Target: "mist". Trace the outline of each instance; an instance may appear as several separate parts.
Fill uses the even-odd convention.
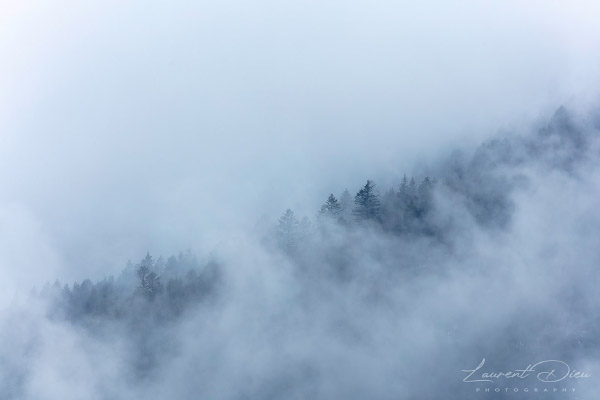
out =
[[[424,1],[418,5],[388,2],[170,2],[6,2],[0,3],[0,267],[4,275],[0,285],[0,397],[12,399],[67,398],[324,398],[529,398],[527,393],[480,393],[462,379],[486,357],[485,371],[511,370],[544,360],[562,360],[592,376],[562,385],[576,392],[546,395],[590,400],[597,389],[597,239],[599,231],[598,102],[600,31],[594,17],[600,9],[594,2],[506,2],[495,4]],[[350,210],[341,223],[324,220],[319,211],[331,192],[339,200],[347,188],[353,200],[368,179],[374,181],[383,212],[377,223],[358,223]],[[394,202],[404,176],[435,181],[415,221]],[[150,300],[139,293],[137,270],[146,264],[160,278],[165,291]],[[280,216],[292,209],[301,232],[282,240]],[[87,296],[104,289],[109,293],[88,307]],[[523,390],[532,381],[499,383]]]

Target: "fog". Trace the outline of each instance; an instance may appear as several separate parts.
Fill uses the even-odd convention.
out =
[[[461,373],[486,358],[491,371],[512,369],[547,359],[562,359],[593,376],[571,385],[579,390],[562,397],[592,399],[598,370],[595,315],[599,232],[598,104],[600,31],[594,18],[600,9],[594,2],[423,2],[416,4],[380,1],[205,2],[5,1],[0,2],[0,242],[1,293],[0,395],[7,398],[366,398],[479,397]],[[124,311],[125,318],[75,317],[47,298],[28,295],[59,278],[62,284],[121,276],[128,259],[136,266],[146,253],[166,258],[188,249],[197,256],[200,275],[214,261],[220,271],[215,290],[168,323],[139,319],[134,311]],[[346,187],[352,196],[371,178],[382,196],[400,184],[404,175],[437,179],[432,201],[435,206],[423,225],[398,235],[370,226],[320,228],[317,213],[330,192],[339,198]],[[291,255],[273,242],[273,227],[287,208],[312,220],[312,236]],[[135,299],[132,287],[124,277],[118,292]]]

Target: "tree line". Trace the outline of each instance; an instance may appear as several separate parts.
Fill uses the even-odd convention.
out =
[[[52,301],[49,310],[50,317],[80,322],[93,317],[100,317],[112,319],[127,319],[142,311],[163,318],[169,318],[181,314],[190,305],[208,298],[215,293],[220,279],[218,264],[214,260],[201,265],[191,252],[180,253],[178,257],[170,257],[166,261],[161,257],[155,260],[149,253],[136,264],[129,262],[118,278],[109,277],[95,283],[89,279],[62,286],[58,280],[52,285],[47,283],[39,293],[32,291],[34,295]]]
[[[165,259],[161,257],[154,259],[149,253],[136,264],[129,262],[118,278],[110,277],[94,283],[90,279],[63,286],[57,281],[54,285],[46,284],[39,295],[52,299],[56,307],[52,308],[54,316],[74,320],[81,320],[91,316],[101,316],[113,318],[123,318],[143,304],[150,304],[153,312],[167,316],[183,313],[187,306],[215,294],[220,275],[218,265],[214,260],[202,265],[190,251]],[[316,214],[316,226],[306,217],[299,220],[291,209],[287,209],[279,219],[276,229],[276,237],[279,248],[290,254],[296,250],[299,243],[306,241],[319,229],[324,235],[331,226],[347,229],[357,226],[373,226],[394,234],[432,234],[433,230],[426,219],[433,208],[433,189],[436,182],[428,177],[417,183],[416,179],[404,177],[396,189],[390,189],[382,196],[372,180],[368,180],[353,197],[346,188],[338,199],[333,193],[329,195]]]
[[[428,216],[434,208],[433,190],[437,180],[426,177],[418,183],[414,178],[408,179],[405,174],[397,189],[391,188],[382,196],[377,189],[376,185],[372,180],[368,180],[353,197],[347,189],[341,194],[339,200],[332,192],[322,205],[316,216],[317,226],[323,228],[333,225],[343,227],[362,226],[366,225],[379,227],[385,231],[400,235],[405,234],[414,234],[435,235],[435,228],[428,220]],[[287,252],[291,251],[297,246],[298,242],[311,235],[313,227],[309,219],[305,216],[301,221],[297,218],[293,210],[287,209],[279,219],[276,228],[276,236],[280,247]]]

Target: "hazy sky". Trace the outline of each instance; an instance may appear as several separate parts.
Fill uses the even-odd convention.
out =
[[[0,269],[10,272],[0,288],[34,285],[56,277],[69,280],[118,272],[127,258],[139,258],[146,250],[167,255],[190,247],[200,253],[210,251],[221,240],[255,225],[262,218],[274,220],[287,206],[309,216],[330,191],[354,190],[367,178],[380,178],[382,188],[413,168],[414,163],[444,151],[450,144],[475,143],[500,129],[511,129],[531,122],[565,102],[576,107],[596,102],[600,80],[600,27],[597,23],[600,7],[596,1],[411,2],[373,1],[122,1],[0,0]]]

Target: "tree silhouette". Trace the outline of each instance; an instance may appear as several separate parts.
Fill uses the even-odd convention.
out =
[[[321,207],[319,214],[319,218],[324,219],[333,220],[337,221],[341,216],[342,208],[339,202],[333,194],[330,194],[326,202]]]
[[[341,196],[339,201],[341,209],[340,215],[345,221],[350,221],[352,217],[353,201],[352,197],[348,189],[345,189]]]
[[[278,240],[280,244],[284,251],[289,252],[293,251],[297,245],[299,230],[299,223],[294,213],[291,209],[287,209],[281,217],[280,217],[278,226],[277,227],[277,232]]]
[[[137,291],[146,297],[151,300],[155,298],[158,294],[162,293],[163,288],[161,283],[160,278],[156,273],[151,271],[147,266],[142,264],[137,271],[137,275],[140,281]]]
[[[353,211],[354,218],[358,221],[373,220],[377,220],[380,214],[380,203],[379,196],[375,190],[375,183],[368,179],[365,186],[359,190],[355,197],[354,204],[355,202],[355,207]]]

